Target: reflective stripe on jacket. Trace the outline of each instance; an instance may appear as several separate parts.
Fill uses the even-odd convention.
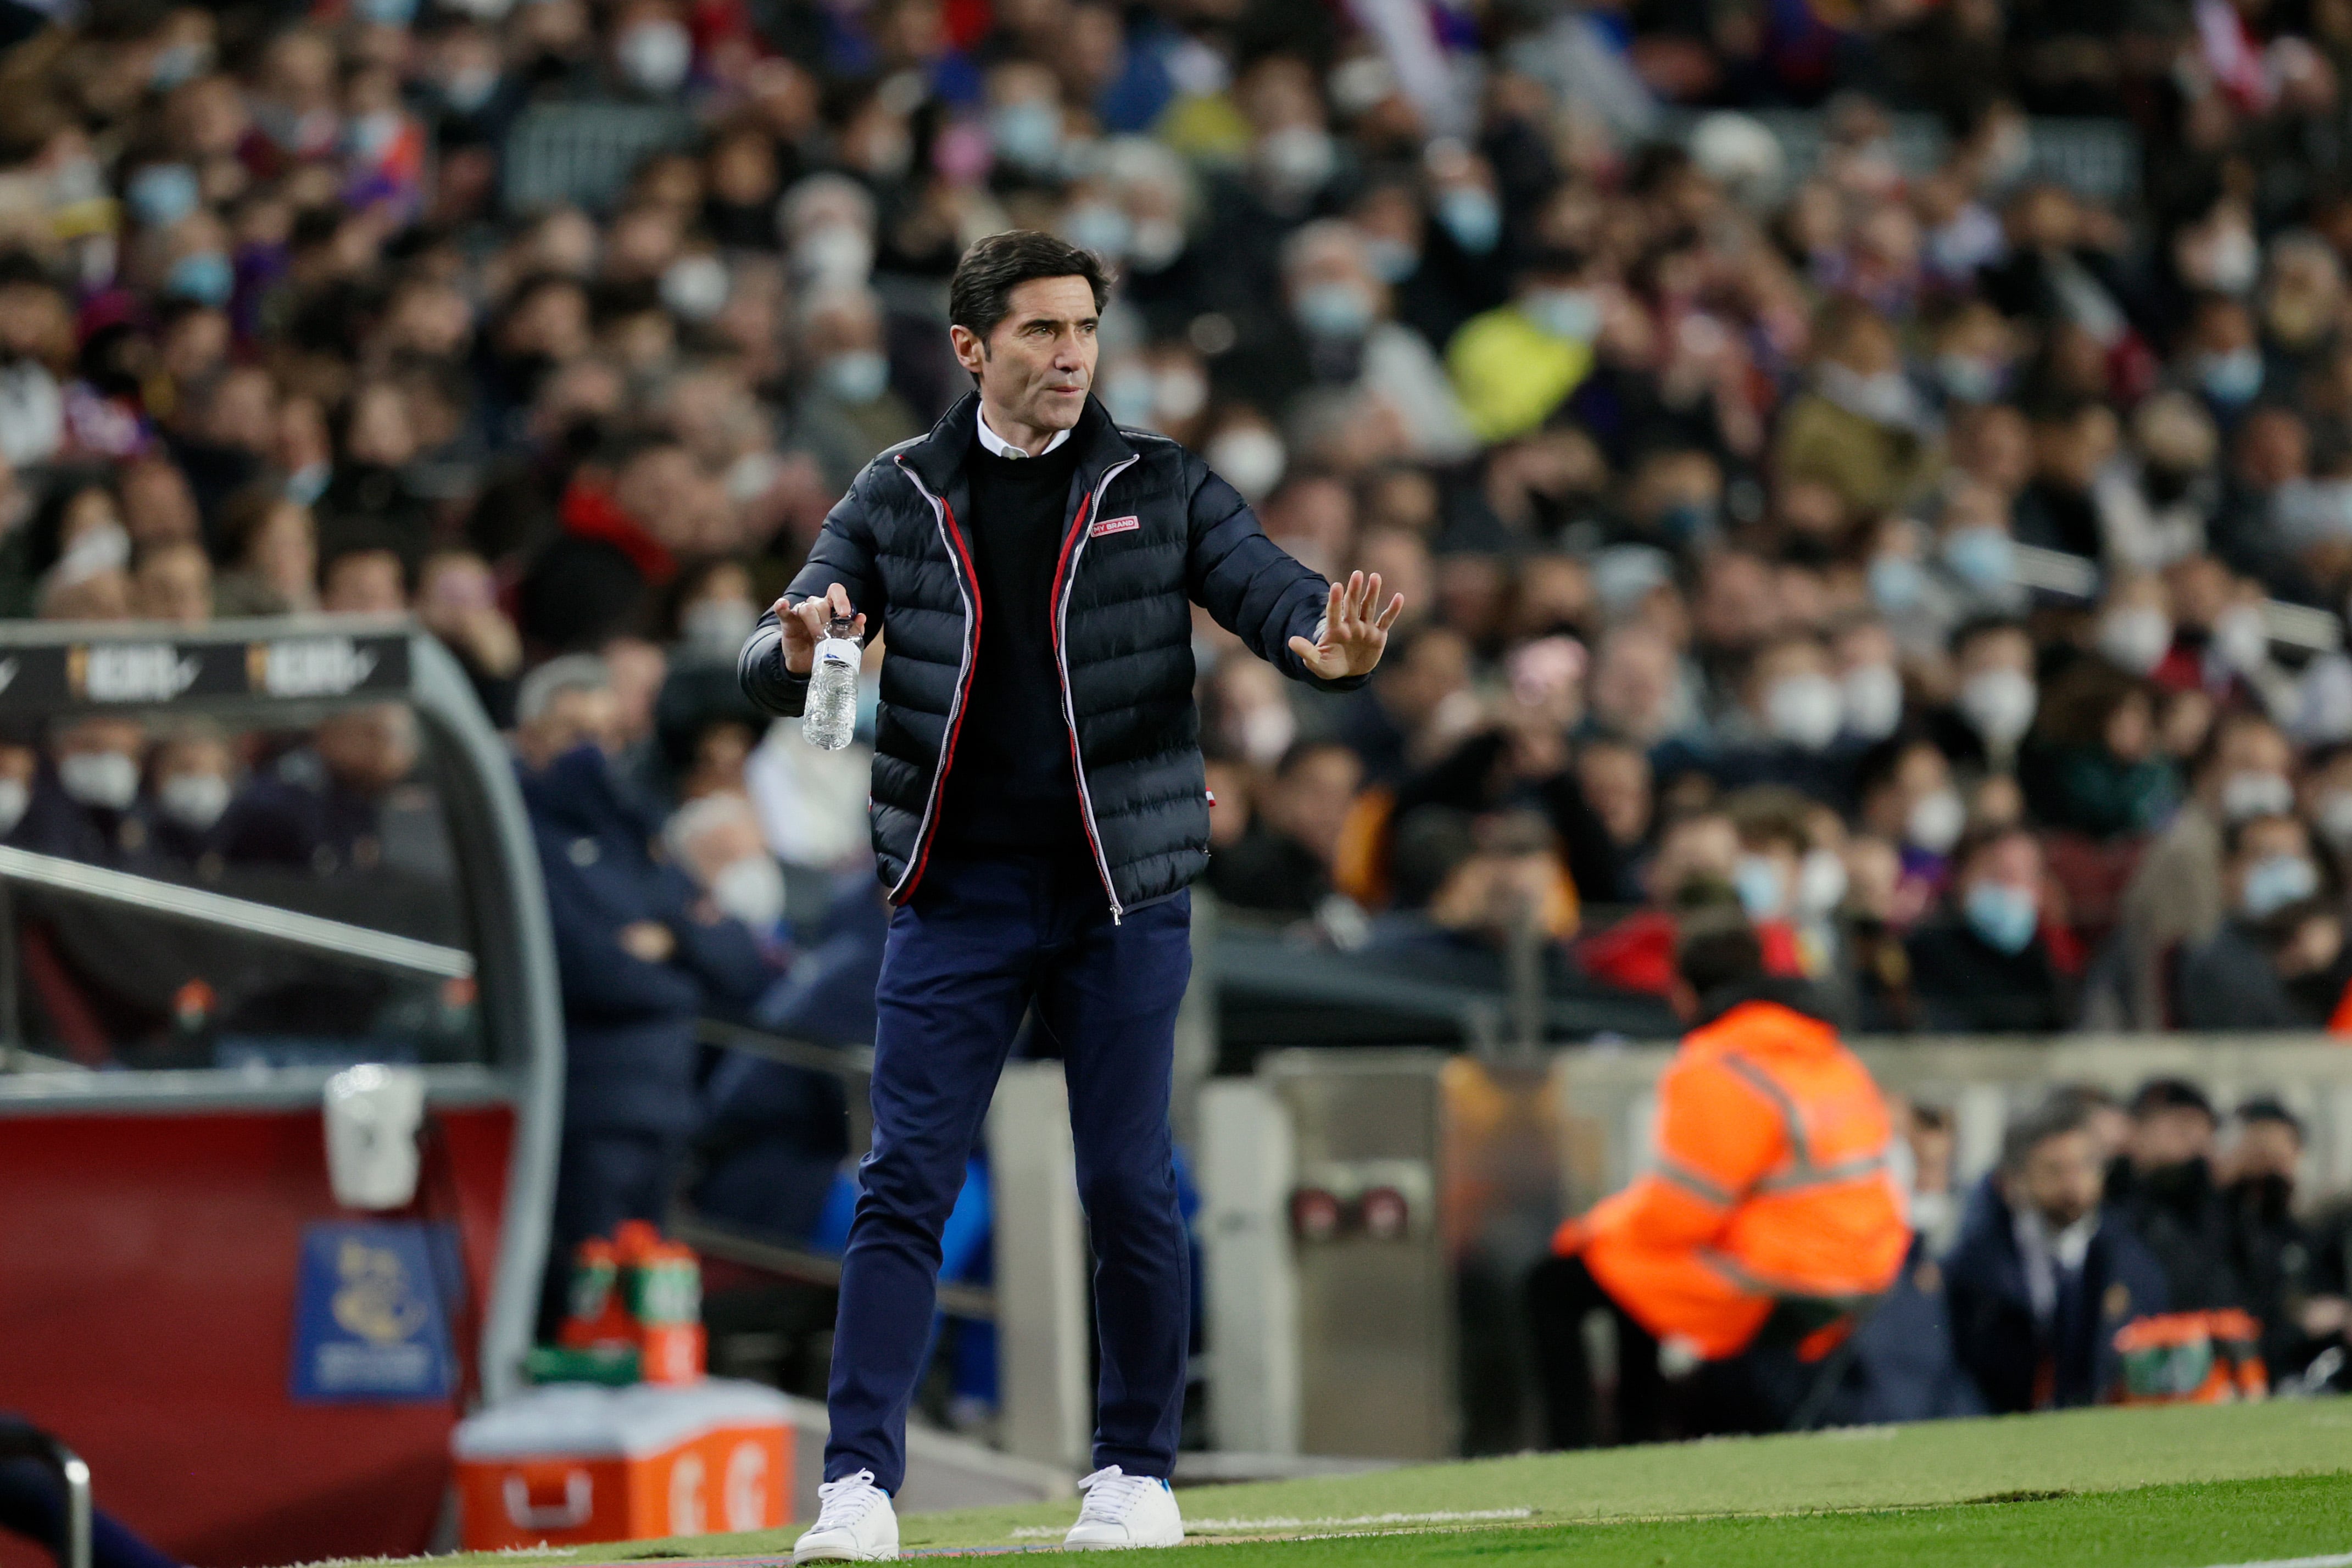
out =
[[[1887,1166],[1893,1130],[1885,1102],[1866,1070],[1828,1025],[1776,1001],[1743,1002],[1690,1034],[1660,1081],[1657,1161],[1653,1170],[1559,1230],[1555,1249],[1582,1253],[1594,1278],[1652,1333],[1685,1340],[1709,1359],[1738,1353],[1782,1300],[1856,1306],[1885,1290],[1898,1271],[1910,1237],[1903,1205]]]

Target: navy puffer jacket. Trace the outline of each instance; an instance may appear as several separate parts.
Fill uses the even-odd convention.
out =
[[[1189,603],[1197,602],[1284,674],[1337,691],[1362,685],[1362,676],[1329,683],[1310,676],[1286,644],[1292,636],[1315,637],[1330,585],[1269,540],[1242,497],[1174,441],[1118,425],[1091,396],[1072,437],[1078,447],[1053,591],[1054,638],[1088,836],[1115,915],[1183,889],[1206,864],[1210,819],[1195,705]],[[896,904],[912,898],[922,875],[990,609],[979,601],[968,540],[967,455],[976,438],[977,392],[952,407],[929,434],[877,455],[834,508],[785,598],[793,603],[841,583],[873,635],[887,628],[869,810],[880,874]],[[800,715],[808,681],[784,669],[778,621],[771,611],[740,653],[740,679],[751,700],[777,716]]]

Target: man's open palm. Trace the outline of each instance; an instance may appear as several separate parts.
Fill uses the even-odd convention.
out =
[[[1346,583],[1331,585],[1327,612],[1313,643],[1303,637],[1292,637],[1288,645],[1312,674],[1327,680],[1370,674],[1377,665],[1383,654],[1390,629],[1404,607],[1402,593],[1394,595],[1375,615],[1382,586],[1379,574],[1352,573]]]

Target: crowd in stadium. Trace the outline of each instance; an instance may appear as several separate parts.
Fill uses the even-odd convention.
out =
[[[461,657],[502,725],[529,667],[572,652],[604,656],[648,780],[670,801],[742,793],[783,863],[838,872],[861,858],[858,771],[771,738],[709,670],[730,657],[866,456],[924,428],[965,386],[941,331],[943,278],[966,242],[1007,225],[1054,228],[1116,267],[1096,390],[1116,415],[1194,444],[1311,567],[1379,570],[1408,616],[1372,690],[1339,700],[1290,688],[1202,617],[1196,643],[1217,823],[1214,892],[1314,941],[1443,966],[1533,922],[1579,982],[1663,993],[1677,912],[1735,902],[1767,927],[1778,966],[1827,982],[1850,1024],[1874,1030],[2325,1025],[2352,973],[2342,914],[2352,806],[2352,664],[2336,651],[2352,570],[2352,347],[2342,333],[2352,221],[2338,83],[2352,23],[2336,5],[1585,6],[879,0],[859,8],[713,0],[377,0],[304,11],[102,0],[59,16],[9,4],[0,86],[0,604],[19,616],[179,621],[290,611],[413,612]],[[609,191],[533,204],[601,114],[651,132]],[[2137,134],[2138,155],[2104,183],[2055,153],[2048,116],[2089,114]],[[58,755],[35,784],[121,792],[114,768]],[[125,742],[160,807],[178,752]]]

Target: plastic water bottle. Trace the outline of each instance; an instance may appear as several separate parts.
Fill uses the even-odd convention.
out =
[[[851,618],[835,617],[828,625],[826,636],[816,645],[803,711],[803,734],[811,745],[828,751],[848,747],[855,734],[857,706],[857,681],[863,652]]]

